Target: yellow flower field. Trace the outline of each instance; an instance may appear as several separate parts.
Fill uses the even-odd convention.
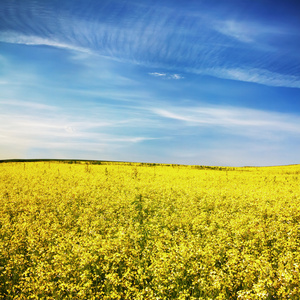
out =
[[[228,168],[103,162],[99,164],[56,162],[0,163],[0,299],[207,299],[300,299],[300,165],[262,168]]]

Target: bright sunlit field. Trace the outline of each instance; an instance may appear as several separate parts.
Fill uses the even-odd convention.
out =
[[[211,167],[114,163],[103,162],[99,164],[52,162],[21,162],[0,164],[0,299],[207,299],[300,299],[300,165],[279,167],[255,168],[225,168]]]

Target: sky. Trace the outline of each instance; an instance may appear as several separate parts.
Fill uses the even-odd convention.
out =
[[[105,160],[221,166],[261,166],[295,164],[300,164],[300,2],[288,0],[222,0],[218,1],[186,0],[100,0],[0,0],[0,159],[25,159],[36,158]]]

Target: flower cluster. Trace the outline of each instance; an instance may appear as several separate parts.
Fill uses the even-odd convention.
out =
[[[114,163],[88,164],[84,162],[73,164],[57,162],[0,163],[0,299],[220,299],[298,299],[300,292],[300,187],[299,182],[300,166],[257,168],[234,168]]]

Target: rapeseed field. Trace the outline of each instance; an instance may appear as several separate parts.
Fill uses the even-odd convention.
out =
[[[229,299],[300,299],[300,165],[291,166],[258,168],[227,168],[191,166],[133,164],[103,162],[98,165],[83,163],[51,162],[0,163],[0,299]]]

